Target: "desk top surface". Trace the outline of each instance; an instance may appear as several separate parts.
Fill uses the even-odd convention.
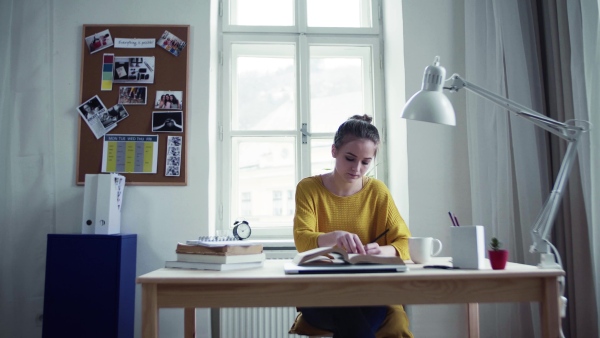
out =
[[[264,267],[244,270],[222,271],[192,270],[163,268],[145,274],[137,278],[137,283],[166,284],[205,284],[226,283],[230,284],[254,282],[267,283],[281,283],[308,282],[312,280],[322,283],[332,282],[339,283],[340,278],[349,278],[355,281],[364,281],[382,280],[397,281],[404,280],[409,281],[442,279],[446,280],[457,279],[483,279],[496,278],[500,279],[556,277],[564,275],[564,271],[559,269],[541,269],[535,266],[513,263],[508,262],[505,270],[492,270],[488,261],[485,269],[477,270],[458,269],[454,270],[438,269],[424,269],[422,264],[414,264],[408,260],[407,265],[409,271],[397,273],[363,273],[341,274],[295,275],[285,275],[283,265],[291,260],[266,260]],[[450,265],[450,257],[439,257],[426,265]]]

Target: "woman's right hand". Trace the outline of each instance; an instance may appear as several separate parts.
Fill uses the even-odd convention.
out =
[[[360,239],[356,234],[345,231],[335,231],[320,235],[318,239],[318,243],[320,247],[329,246],[337,246],[345,249],[349,253],[366,254],[365,248]]]

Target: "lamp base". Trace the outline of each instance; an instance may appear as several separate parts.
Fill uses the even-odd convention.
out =
[[[560,265],[556,263],[554,254],[548,253],[542,253],[540,256],[540,263],[538,264],[538,268],[545,269],[563,269]]]

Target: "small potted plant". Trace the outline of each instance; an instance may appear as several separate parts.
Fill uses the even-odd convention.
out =
[[[508,251],[504,249],[501,249],[502,244],[495,236],[491,240],[490,245],[491,249],[488,251],[488,255],[492,269],[496,270],[500,270],[505,268],[506,263],[508,259]]]

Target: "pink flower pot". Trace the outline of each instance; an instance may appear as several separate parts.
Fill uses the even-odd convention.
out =
[[[497,270],[499,270],[504,269],[508,259],[508,251],[506,250],[488,250],[488,255],[492,269]]]

